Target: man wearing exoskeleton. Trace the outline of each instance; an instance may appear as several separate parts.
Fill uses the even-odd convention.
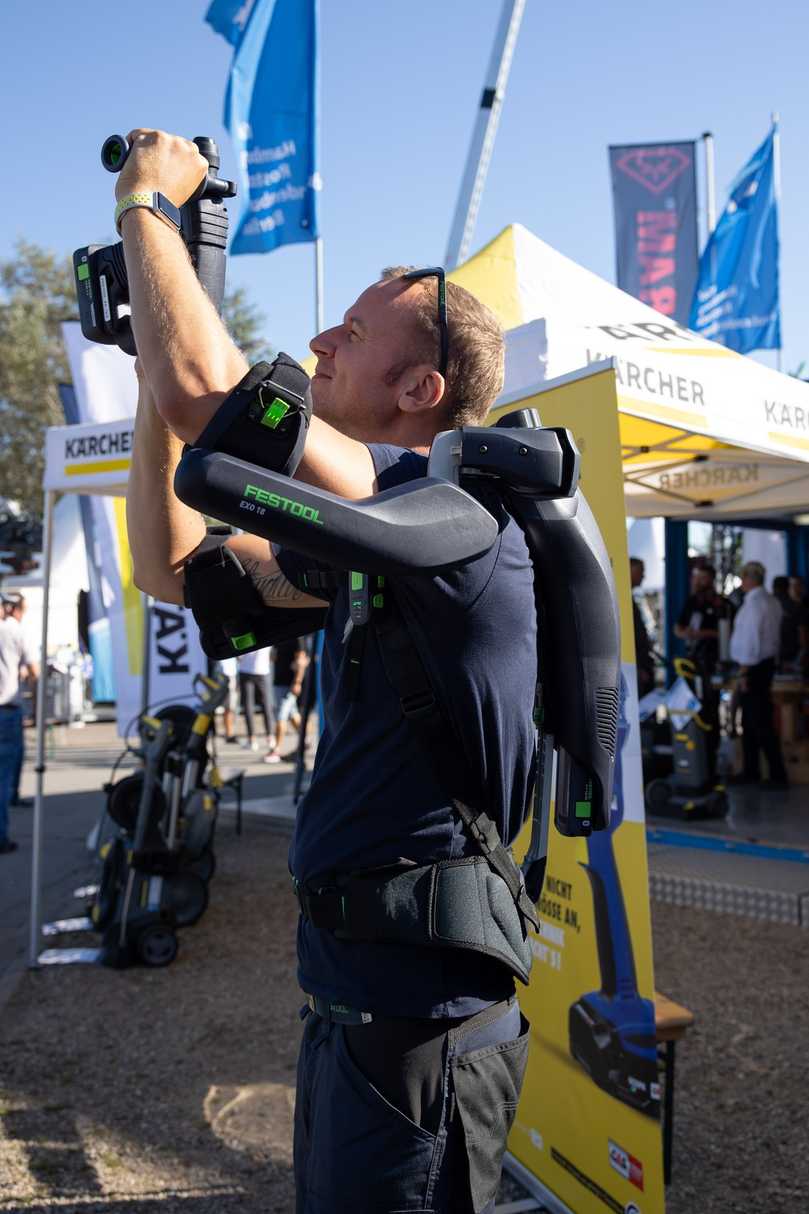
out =
[[[249,370],[203,290],[161,197],[178,208],[193,194],[208,166],[193,143],[157,132],[136,130],[116,187],[141,385],[128,499],[130,540],[138,585],[163,600],[191,603],[209,654],[220,657],[324,626],[323,694],[326,721],[310,789],[300,806],[289,861],[301,913],[298,935],[299,981],[307,997],[296,1101],[295,1162],[299,1211],[491,1210],[527,1059],[528,1027],[514,999],[514,976],[527,982],[535,908],[508,848],[523,822],[535,787],[548,787],[548,771],[535,778],[538,591],[533,580],[551,571],[531,538],[539,526],[587,539],[558,544],[551,555],[561,586],[548,589],[557,635],[574,639],[589,628],[588,658],[598,673],[554,679],[560,705],[556,731],[571,731],[558,762],[557,827],[571,834],[606,824],[617,717],[617,632],[609,564],[577,486],[579,459],[563,431],[477,431],[502,386],[503,337],[491,313],[439,272],[392,271],[363,292],[338,325],[311,341],[318,362],[311,382],[287,356]],[[229,481],[237,477],[232,519],[261,534],[207,535],[199,509],[227,519]],[[591,687],[579,746],[562,701]],[[555,471],[541,505],[524,489],[547,456]],[[548,834],[531,840],[540,885]],[[569,588],[586,574],[591,592],[579,603]],[[431,448],[441,482],[425,480]],[[548,760],[554,741],[547,733],[538,751]],[[423,524],[434,505],[445,526]]]

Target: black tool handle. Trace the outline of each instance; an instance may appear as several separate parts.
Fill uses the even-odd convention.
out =
[[[198,277],[217,310],[221,312],[224,297],[228,230],[228,218],[223,199],[234,195],[236,191],[233,183],[218,178],[220,163],[218,146],[212,138],[199,136],[193,141],[210,166],[208,172],[195,193],[181,209],[182,234]]]
[[[119,135],[112,135],[104,141],[101,151],[101,161],[104,168],[111,173],[117,173],[121,171],[130,151],[130,145],[126,137]]]

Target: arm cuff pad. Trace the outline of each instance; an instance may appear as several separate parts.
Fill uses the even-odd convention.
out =
[[[319,630],[325,623],[326,608],[275,608],[267,606],[236,555],[227,545],[228,528],[209,528],[208,534],[193,557],[185,564],[185,600],[199,628],[202,648],[208,657],[221,660]]]
[[[268,470],[292,477],[302,457],[312,409],[309,377],[300,365],[282,352],[272,364],[262,362],[255,365],[224,401],[192,446],[225,453]]]

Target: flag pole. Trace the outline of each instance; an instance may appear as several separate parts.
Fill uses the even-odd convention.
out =
[[[452,268],[465,259],[469,250],[492,153],[512,60],[526,0],[505,0],[490,60],[450,233],[445,259],[446,268]]]
[[[315,275],[315,334],[320,334],[325,327],[324,318],[323,283],[323,242],[322,237],[317,237],[314,243]]]
[[[704,157],[706,201],[706,244],[716,226],[716,191],[714,138],[711,131],[705,131],[701,136],[704,148]]]
[[[776,218],[777,220],[781,196],[781,159],[780,136],[780,113],[776,111],[771,113],[771,120],[773,128],[773,180],[774,196],[776,207]],[[782,372],[782,347],[778,346],[776,353],[776,367],[778,371]]]

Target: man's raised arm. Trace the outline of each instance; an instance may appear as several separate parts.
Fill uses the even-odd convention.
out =
[[[197,278],[181,236],[168,223],[142,206],[123,213],[121,227],[128,275],[133,329],[140,359],[159,415],[179,439],[192,444],[249,368]],[[120,199],[134,193],[159,191],[179,207],[194,193],[209,166],[192,142],[158,131],[138,129],[129,134],[131,150],[121,173],[116,177],[116,196]],[[374,491],[373,465],[366,447],[314,418],[298,476],[346,497],[358,498]]]
[[[201,514],[179,502],[173,491],[174,472],[182,454],[183,442],[170,430],[157,411],[147,382],[139,366],[139,395],[131,469],[127,489],[127,525],[136,586],[162,601],[182,604],[184,600],[184,564],[205,538],[206,526]],[[235,552],[268,606],[299,608],[320,606],[321,601],[302,593],[285,578],[271,552],[267,540],[245,534],[232,537],[226,542]]]

